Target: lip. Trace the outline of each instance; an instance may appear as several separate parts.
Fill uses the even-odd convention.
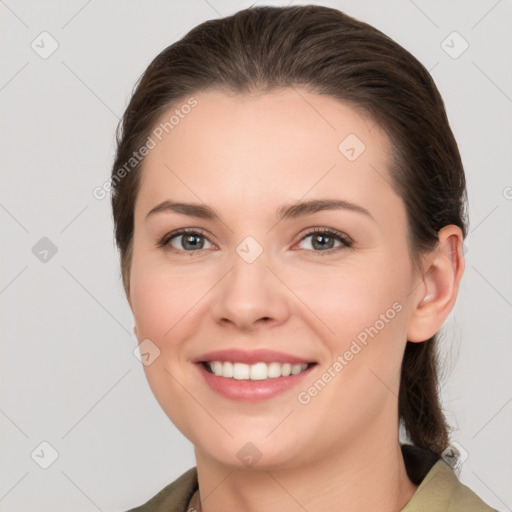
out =
[[[245,402],[260,402],[272,398],[297,386],[310,374],[317,365],[313,364],[299,374],[282,377],[271,378],[264,380],[239,380],[231,378],[220,377],[207,371],[202,361],[197,361],[195,366],[198,370],[211,390],[224,397],[233,400]],[[236,359],[237,362],[244,362],[239,359]]]
[[[204,354],[194,359],[192,362],[197,363],[210,361],[233,362],[239,362],[247,364],[254,364],[260,362],[270,363],[273,362],[297,364],[309,364],[317,361],[307,360],[298,356],[268,349],[257,349],[249,351],[237,348],[213,351]]]

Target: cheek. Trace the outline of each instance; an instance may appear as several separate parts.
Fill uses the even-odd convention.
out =
[[[187,326],[188,315],[197,299],[190,278],[185,279],[186,272],[170,274],[159,266],[134,259],[131,275],[131,296],[132,308],[137,328],[137,336],[140,344],[149,338],[156,348],[151,348],[154,359],[143,367],[148,383],[155,397],[164,411],[178,429],[187,437],[191,436],[193,430],[187,419],[201,412],[194,409],[195,402],[191,403],[189,395],[184,392],[180,383],[184,383],[187,389],[191,389],[191,382],[186,383],[187,375],[183,357],[183,343],[180,338],[186,339],[183,328]]]
[[[398,331],[402,332],[403,315],[397,314],[397,303],[403,307],[409,283],[407,279],[407,261],[397,261],[396,255],[383,253],[378,255],[373,254],[354,262],[349,261],[335,264],[301,264],[300,268],[294,266],[275,269],[290,290],[275,287],[282,300],[290,302],[290,322],[305,324],[304,329],[314,329],[319,339],[330,340],[329,344],[333,350],[341,350],[356,337],[363,341],[367,338],[372,339],[377,328],[381,339]],[[131,301],[137,327],[139,342],[148,337],[158,345],[163,345],[163,339],[174,338],[177,342],[159,347],[168,351],[176,350],[179,343],[178,336],[185,329],[190,329],[190,318],[195,317],[194,309],[203,309],[210,300],[224,300],[213,290],[216,279],[211,276],[220,275],[213,267],[183,265],[179,267],[153,260],[148,262],[142,257],[134,257],[131,275]],[[207,297],[208,290],[213,292]]]
[[[395,260],[395,265],[390,264],[389,257],[381,257],[351,265],[340,265],[337,269],[325,268],[322,275],[296,277],[297,294],[314,314],[308,313],[317,328],[316,336],[322,340],[327,350],[325,363],[326,369],[338,362],[338,366],[332,370],[337,375],[331,388],[320,400],[327,403],[333,399],[343,404],[342,410],[352,409],[357,411],[361,406],[359,397],[367,397],[369,403],[377,405],[389,397],[390,389],[398,393],[401,362],[406,341],[407,311],[406,301],[409,284],[406,271],[398,271],[407,268],[407,262]]]
[[[194,285],[197,281],[191,272],[183,268],[182,270],[163,264],[161,259],[134,254],[131,272],[131,299],[132,309],[137,327],[139,341],[145,338],[151,339],[158,344],[161,339],[167,335],[189,311],[197,299]]]
[[[323,333],[331,335],[341,343],[376,323],[379,330],[383,330],[382,320],[386,326],[397,324],[403,321],[396,310],[403,310],[408,287],[407,272],[397,272],[395,268],[400,268],[399,263],[392,269],[381,259],[351,264],[342,264],[335,267],[329,266],[311,273],[305,272],[293,276],[287,281],[316,319],[316,323],[324,326]]]
[[[172,309],[169,308],[172,301],[172,292],[169,290],[164,294],[164,283],[151,279],[151,276],[146,274],[143,279],[139,278],[135,273],[135,278],[132,282],[131,295],[133,313],[137,327],[139,342],[148,337],[156,342],[164,332],[172,326]]]
[[[407,308],[405,301],[407,281],[393,272],[381,272],[382,265],[365,266],[346,268],[328,272],[330,278],[323,281],[309,279],[302,283],[299,295],[321,321],[315,320],[318,329],[316,334],[327,350],[323,362],[325,373],[319,378],[324,382],[330,382],[314,401],[317,407],[330,408],[332,403],[337,403],[339,415],[332,413],[332,422],[334,430],[348,409],[361,418],[353,421],[370,420],[371,415],[398,394],[401,364],[406,340]],[[307,392],[309,386],[317,387],[313,380],[303,388]]]

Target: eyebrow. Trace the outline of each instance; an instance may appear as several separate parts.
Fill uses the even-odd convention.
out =
[[[299,202],[282,206],[277,210],[276,214],[279,221],[287,219],[291,219],[313,214],[321,211],[330,210],[343,209],[352,211],[363,214],[374,220],[375,220],[369,211],[365,208],[349,201],[337,199],[316,199],[312,200]],[[216,210],[204,204],[176,202],[166,200],[156,206],[147,213],[146,219],[155,214],[164,212],[171,213],[176,213],[193,217],[215,221],[220,221],[220,217]]]

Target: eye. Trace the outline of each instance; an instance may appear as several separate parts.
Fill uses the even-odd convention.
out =
[[[353,242],[346,234],[330,228],[315,228],[310,231],[302,238],[300,242],[304,242],[307,238],[312,238],[310,243],[314,251],[320,255],[331,254],[352,246]],[[340,242],[338,246],[334,246],[336,241]]]
[[[203,230],[196,228],[185,228],[166,234],[157,244],[157,246],[171,252],[186,252],[193,253],[209,248],[205,246],[205,241],[215,247],[206,237]],[[332,253],[353,246],[353,241],[346,234],[330,228],[314,228],[304,235],[299,244],[311,237],[311,245],[315,253],[323,255]],[[333,245],[338,241],[338,246]]]
[[[172,252],[198,252],[205,249],[205,240],[210,243],[205,236],[203,231],[200,229],[184,228],[165,235],[157,244],[158,247],[163,248]]]

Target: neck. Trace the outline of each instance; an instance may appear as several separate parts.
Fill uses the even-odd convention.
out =
[[[349,444],[334,448],[322,456],[283,469],[267,470],[260,468],[242,469],[221,464],[196,448],[196,455],[200,501],[200,507],[195,507],[203,512],[222,512],[226,510],[243,510],[249,512],[281,512],[285,510],[292,512],[312,512],[335,508],[341,511],[361,512],[371,510],[383,512],[396,512],[403,509],[418,487],[408,479],[399,443],[398,426],[391,436],[360,436]]]

